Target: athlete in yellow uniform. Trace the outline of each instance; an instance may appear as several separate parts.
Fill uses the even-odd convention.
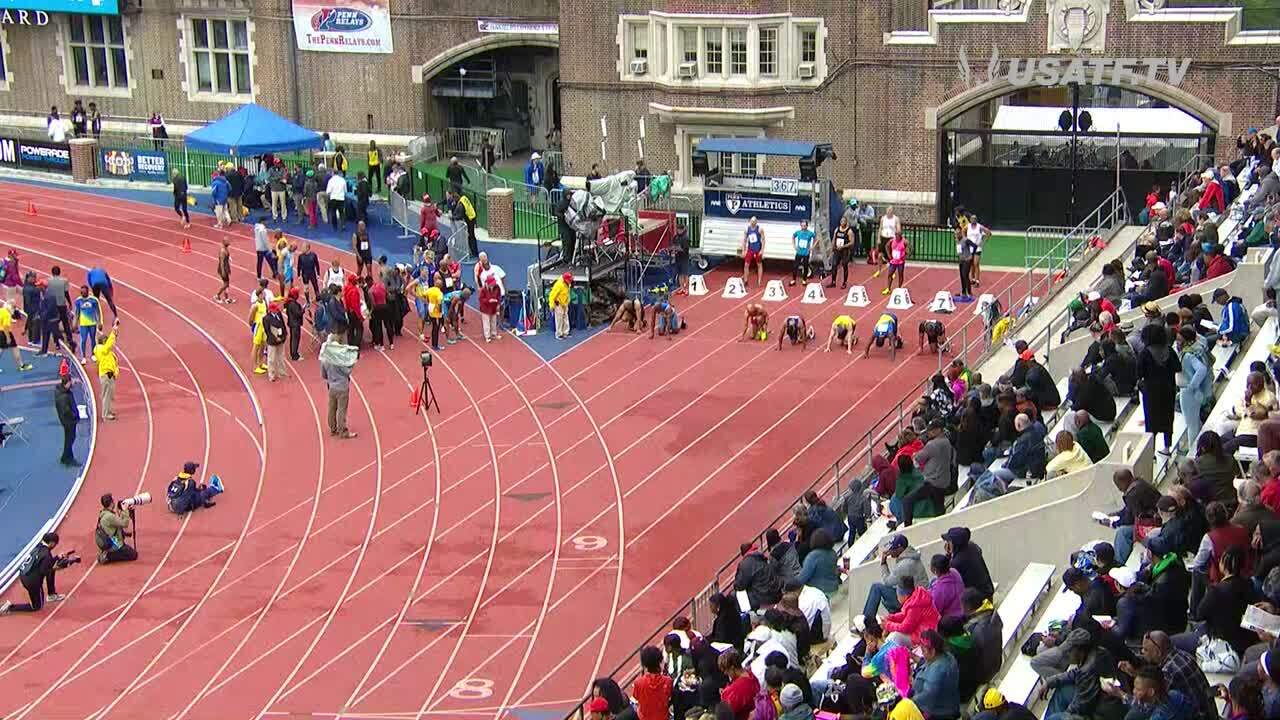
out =
[[[266,301],[264,295],[258,295],[256,301],[251,304],[248,319],[250,325],[252,337],[251,366],[255,374],[266,374],[265,353],[266,337],[263,319],[267,311]]]
[[[857,338],[854,333],[856,326],[856,321],[848,315],[840,315],[835,318],[832,323],[827,345],[825,351],[830,351],[833,342],[838,341],[841,347],[847,348],[847,354],[851,354],[852,348],[857,342]]]

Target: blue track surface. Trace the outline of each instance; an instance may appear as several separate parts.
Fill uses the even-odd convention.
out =
[[[20,429],[28,442],[12,436],[0,450],[0,567],[6,567],[58,510],[74,486],[82,468],[60,465],[63,434],[54,405],[54,383],[58,380],[59,356],[35,357],[34,353],[23,350],[24,359],[36,366],[32,371],[18,373],[13,367],[11,355],[6,350],[0,357],[0,416],[26,418]],[[78,424],[74,454],[82,463],[88,459],[91,434],[95,429],[95,419],[91,417]],[[87,405],[87,410],[92,413],[79,374],[73,369],[74,393],[78,403]],[[91,557],[82,538],[76,537],[66,546],[79,548]]]
[[[413,238],[400,238],[401,229],[392,223],[386,203],[374,203],[369,209],[371,220],[369,231],[375,257],[385,254],[390,262],[411,263]],[[482,241],[479,248],[489,255],[490,261],[501,266],[507,274],[505,281],[508,288],[522,290],[526,287],[526,269],[538,259],[535,245]],[[92,187],[42,181],[24,177],[20,178],[6,177],[5,180],[61,189],[68,189],[161,206],[171,211],[173,205],[172,194],[166,191],[145,189]],[[603,325],[575,332],[567,340],[556,340],[549,325],[533,337],[521,337],[535,352],[548,361],[604,329]],[[271,228],[279,227],[292,235],[343,250],[350,250],[354,221],[341,233],[335,232],[328,226],[311,229],[292,220],[284,225],[268,223]],[[190,209],[192,216],[199,215],[206,222],[213,222],[208,192],[202,189],[195,189],[192,194],[197,197],[198,205]],[[269,217],[269,211],[251,211],[249,222],[264,216]],[[464,278],[473,277],[469,270],[464,272]],[[470,303],[474,308],[477,299],[473,296]],[[479,332],[478,323],[470,332]]]

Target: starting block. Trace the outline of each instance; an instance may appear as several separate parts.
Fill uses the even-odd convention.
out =
[[[812,282],[807,284],[802,299],[802,304],[822,304],[826,302],[825,294],[821,284]]]
[[[744,283],[741,277],[730,277],[727,281],[722,296],[723,298],[734,299],[742,299],[746,297],[746,291]]]
[[[982,293],[975,304],[975,308],[973,314],[975,316],[983,316],[989,307],[995,300],[994,294],[989,293]]]
[[[763,297],[764,301],[778,302],[785,301],[787,297],[782,281],[777,279],[773,279],[768,281]]]
[[[954,301],[950,292],[945,289],[936,293],[934,298],[929,306],[930,312],[949,314],[955,312],[955,306]]]
[[[906,288],[895,288],[892,293],[888,305],[889,309],[905,310],[910,309],[913,305],[909,292]]]
[[[699,296],[706,295],[708,291],[704,278],[701,274],[689,275],[688,284],[688,294],[691,296]]]
[[[849,288],[844,305],[850,307],[867,307],[870,303],[865,287],[860,285],[856,285]]]

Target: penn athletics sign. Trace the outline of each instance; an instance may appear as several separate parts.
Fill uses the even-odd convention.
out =
[[[1091,58],[1076,57],[1019,58],[1003,59],[994,45],[986,64],[985,76],[972,69],[966,48],[961,46],[957,66],[961,80],[967,88],[1006,79],[1010,85],[1020,88],[1034,86],[1048,87],[1075,84],[1130,86],[1138,85],[1142,78],[1152,82],[1159,80],[1176,87],[1181,84],[1191,64],[1191,59],[1163,58]]]

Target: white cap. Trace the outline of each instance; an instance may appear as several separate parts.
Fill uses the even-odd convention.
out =
[[[450,158],[450,162],[459,162],[459,158],[457,156],[453,156]]]
[[[536,152],[533,152],[531,156],[530,160],[537,160],[541,158],[540,154]]]

